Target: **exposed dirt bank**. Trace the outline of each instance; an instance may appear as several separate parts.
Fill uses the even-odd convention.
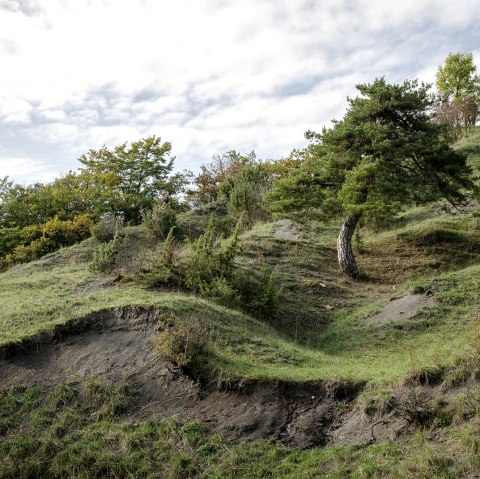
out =
[[[127,307],[116,310],[103,310],[19,344],[6,346],[0,350],[0,388],[16,384],[27,386],[50,386],[67,381],[80,382],[86,378],[96,377],[111,382],[130,381],[138,392],[134,399],[130,413],[133,418],[154,414],[166,417],[176,414],[182,420],[196,419],[204,421],[211,431],[218,432],[230,440],[267,440],[298,448],[305,448],[329,444],[366,444],[376,440],[396,437],[410,426],[407,416],[390,417],[382,422],[376,415],[369,415],[351,407],[364,384],[338,381],[307,383],[291,383],[276,381],[235,380],[219,386],[215,378],[199,383],[158,358],[154,350],[152,338],[158,333],[161,311],[154,308]],[[391,411],[387,408],[382,414],[386,415]]]

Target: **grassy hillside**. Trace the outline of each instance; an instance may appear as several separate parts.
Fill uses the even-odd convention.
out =
[[[471,477],[478,470],[480,446],[480,316],[480,214],[476,205],[457,212],[440,203],[405,211],[382,231],[362,230],[354,245],[363,277],[355,282],[341,275],[336,264],[335,240],[339,225],[310,222],[302,225],[287,221],[259,224],[241,235],[235,267],[248,273],[265,267],[273,270],[280,289],[278,314],[263,322],[241,311],[187,293],[164,288],[146,288],[140,280],[143,268],[157,258],[159,245],[143,227],[125,228],[122,246],[111,274],[94,273],[90,266],[97,243],[93,238],[0,274],[0,349],[13,344],[29,346],[28,338],[45,339],[56,326],[72,323],[95,312],[135,305],[157,308],[163,327],[200,331],[210,353],[200,366],[223,384],[261,380],[257,387],[280,380],[295,384],[302,383],[368,384],[355,401],[337,396],[332,403],[338,418],[345,414],[352,431],[362,429],[365,439],[357,444],[297,451],[266,443],[230,444],[222,436],[210,434],[202,423],[147,417],[134,407],[139,395],[126,384],[104,384],[94,378],[36,388],[14,387],[0,390],[0,478],[55,477],[130,477],[277,478]],[[480,168],[480,128],[457,146],[468,151],[473,168]],[[183,233],[199,233],[203,219],[191,212],[178,219]],[[419,300],[424,306],[409,312],[402,299]],[[408,419],[402,430],[394,429],[401,418]],[[320,428],[321,420],[313,418],[311,428]],[[379,438],[374,437],[374,427],[385,430]]]
[[[477,174],[480,172],[480,127],[475,127],[473,131],[467,136],[460,139],[457,143],[455,147],[466,152],[469,156],[469,163]]]
[[[480,219],[471,213],[460,216],[444,213],[420,223],[413,214],[402,227],[379,234],[366,236],[360,261],[368,278],[357,283],[342,277],[337,270],[333,243],[335,230],[333,226],[319,235],[314,229],[295,232],[295,237],[288,239],[275,234],[275,224],[260,225],[242,236],[242,254],[236,259],[239,268],[254,268],[263,263],[275,268],[282,289],[278,317],[269,323],[264,323],[242,313],[193,296],[171,291],[146,289],[124,279],[129,271],[136,268],[137,257],[148,255],[148,233],[140,227],[131,229],[117,268],[112,275],[99,275],[88,270],[94,244],[93,239],[50,255],[39,261],[16,267],[0,275],[0,301],[4,305],[0,314],[0,342],[4,344],[27,337],[56,325],[84,316],[96,310],[136,304],[156,306],[175,317],[177,322],[198,323],[212,331],[211,341],[214,352],[211,366],[236,376],[301,381],[334,378],[375,381],[398,381],[415,369],[428,366],[433,361],[444,363],[460,353],[470,334],[472,321],[478,308],[480,237]],[[434,291],[436,303],[431,310],[399,325],[394,323],[373,324],[367,320],[369,314],[382,308],[392,298],[417,287],[424,286]]]

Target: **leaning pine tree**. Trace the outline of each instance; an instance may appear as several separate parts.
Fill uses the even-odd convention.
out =
[[[416,81],[406,81],[400,85],[387,84],[381,77],[370,84],[356,85],[361,95],[348,101],[348,108],[343,120],[333,122],[333,127],[318,133],[306,132],[311,144],[302,152],[303,160],[302,166],[291,177],[280,180],[270,194],[269,198],[274,212],[290,212],[310,208],[321,208],[330,214],[337,212],[344,218],[337,242],[338,262],[344,273],[353,278],[357,277],[359,273],[352,247],[352,238],[359,222],[380,222],[392,217],[406,204],[420,204],[443,198],[454,204],[465,203],[467,192],[476,188],[465,155],[452,149],[443,138],[441,127],[431,122],[430,113],[434,98],[428,92],[430,86]]]

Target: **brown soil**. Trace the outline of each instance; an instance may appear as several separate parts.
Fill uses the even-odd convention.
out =
[[[302,240],[303,236],[299,229],[298,229],[293,221],[289,219],[281,219],[274,223],[272,234],[274,238],[286,240]]]
[[[152,338],[158,331],[160,311],[154,308],[128,307],[115,310],[103,310],[22,343],[7,346],[0,350],[0,382],[3,388],[15,384],[46,387],[67,381],[80,382],[86,378],[97,377],[102,380],[113,382],[130,381],[138,392],[130,416],[141,417],[152,414],[168,417],[174,414],[183,420],[196,419],[204,421],[211,431],[219,432],[230,440],[269,440],[294,447],[305,448],[328,443],[343,411],[337,408],[338,401],[352,401],[363,385],[340,382],[296,384],[278,381],[264,382],[249,380],[234,380],[221,389],[213,378],[201,384],[159,359],[154,350]]]
[[[196,381],[159,359],[154,350],[152,337],[157,334],[161,311],[155,308],[127,307],[115,310],[104,310],[18,344],[8,345],[0,349],[0,387],[16,385],[48,387],[66,381],[80,382],[85,379],[94,377],[115,383],[129,380],[138,393],[132,401],[129,418],[138,418],[153,415],[167,417],[174,414],[182,420],[198,419],[204,422],[212,432],[219,432],[229,441],[265,440],[297,448],[305,448],[329,444],[364,444],[397,436],[409,428],[409,422],[402,416],[390,417],[388,408],[378,416],[376,411],[366,413],[353,408],[354,400],[365,385],[338,381],[307,383],[291,383],[279,381],[232,380],[220,387],[219,382],[211,375],[202,381]]]

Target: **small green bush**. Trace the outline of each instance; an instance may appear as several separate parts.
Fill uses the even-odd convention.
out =
[[[238,237],[243,219],[241,218],[238,222],[233,234],[229,237],[225,238],[216,231],[214,219],[210,221],[204,234],[199,237],[195,242],[187,242],[187,253],[183,259],[182,269],[184,273],[184,283],[187,288],[198,293],[206,295],[211,291],[213,283],[223,279],[229,283],[231,282],[233,276],[234,266],[234,258],[238,248]]]
[[[156,203],[151,210],[141,210],[142,221],[145,227],[157,238],[165,239],[169,232],[176,224],[176,215],[174,210],[170,206],[160,203]]]
[[[117,232],[112,240],[107,243],[102,243],[95,249],[93,253],[93,258],[90,266],[90,270],[105,273],[111,272],[115,266],[117,257],[121,246],[123,242],[123,240]]]
[[[180,281],[177,276],[178,271],[177,270],[175,261],[176,241],[174,237],[174,233],[175,227],[172,227],[169,232],[165,240],[159,247],[157,251],[158,259],[144,268],[142,272],[139,276],[139,279],[149,287],[155,287],[163,285],[167,285],[174,286],[179,285]]]
[[[124,225],[124,221],[123,216],[118,214],[112,213],[109,213],[102,215],[98,223],[97,223],[91,227],[91,233],[94,238],[101,242],[105,243],[110,241],[114,238],[117,233],[123,229]]]
[[[274,271],[270,272],[267,268],[263,267],[257,272],[248,271],[237,275],[234,281],[234,287],[237,294],[237,300],[242,309],[260,319],[270,319],[274,318],[277,312],[278,308],[280,289],[277,285],[276,275]]]
[[[206,334],[205,331],[196,326],[182,324],[178,324],[170,327],[161,332],[155,339],[155,347],[158,354],[161,358],[179,367],[197,370],[205,366],[209,356],[210,348],[209,339]]]

